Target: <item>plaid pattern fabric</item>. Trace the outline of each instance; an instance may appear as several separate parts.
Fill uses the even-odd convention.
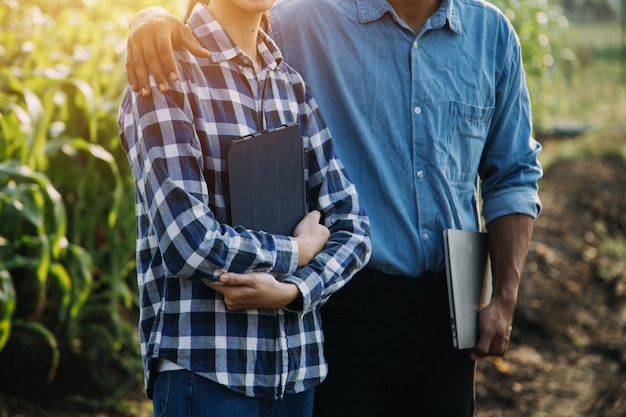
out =
[[[257,75],[250,60],[229,38],[218,23],[204,7],[197,5],[188,23],[195,34],[212,54],[211,58],[197,58],[187,52],[177,52],[181,80],[171,85],[166,95],[160,93],[153,80],[152,97],[146,98],[127,89],[123,98],[119,115],[120,136],[136,181],[137,251],[137,270],[141,304],[140,335],[147,392],[151,396],[151,371],[157,358],[168,360],[244,395],[265,398],[281,398],[284,394],[301,392],[319,383],[328,372],[323,353],[319,307],[366,263],[370,256],[369,223],[343,167],[334,154],[331,138],[315,102],[301,77],[284,62],[275,44],[262,32],[259,37],[258,45],[263,67]],[[323,252],[305,267],[297,268],[297,246],[293,238],[228,226],[229,198],[227,190],[226,152],[231,141],[245,135],[288,122],[298,122],[307,149],[308,195],[310,208],[322,211],[324,224],[331,229],[331,237]],[[227,311],[221,295],[203,284],[201,280],[215,280],[221,271],[243,272],[258,271],[270,272],[280,280],[297,285],[304,298],[301,311],[271,310]]]

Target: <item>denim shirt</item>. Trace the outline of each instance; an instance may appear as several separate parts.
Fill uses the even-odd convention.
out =
[[[479,230],[481,214],[487,223],[503,215],[519,213],[537,217],[541,209],[537,183],[543,172],[537,158],[541,147],[532,137],[530,100],[526,86],[519,41],[509,21],[494,6],[479,0],[445,0],[417,34],[400,19],[390,4],[384,0],[282,0],[270,12],[271,34],[280,47],[287,62],[299,71],[312,88],[335,139],[336,150],[350,174],[371,221],[373,250],[370,266],[391,274],[417,276],[426,271],[440,272],[444,269],[443,231],[447,228]]]

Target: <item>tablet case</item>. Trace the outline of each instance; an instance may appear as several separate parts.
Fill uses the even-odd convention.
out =
[[[492,291],[491,270],[489,259],[487,233],[447,229],[444,233],[445,259],[446,265],[449,305],[454,347],[458,349],[465,349],[474,348],[478,341],[478,315],[480,310],[490,300]]]
[[[306,193],[306,183],[304,167],[304,148],[298,124],[293,123],[283,125],[246,136],[232,143],[228,152],[228,165],[231,214],[231,222],[233,226],[241,225],[249,229],[269,232],[273,234],[292,235],[295,227],[307,212]]]

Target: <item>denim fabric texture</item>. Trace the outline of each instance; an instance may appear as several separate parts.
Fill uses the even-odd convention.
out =
[[[300,72],[315,94],[335,140],[335,148],[355,184],[371,220],[373,253],[369,266],[391,274],[416,277],[427,271],[442,271],[444,266],[443,229],[478,230],[481,214],[487,222],[504,215],[518,213],[537,217],[541,208],[537,186],[542,170],[537,158],[541,146],[532,137],[531,111],[518,38],[506,17],[490,3],[478,0],[445,0],[417,34],[405,24],[387,0],[281,0],[270,11],[271,35],[281,49],[287,63]],[[476,207],[482,202],[482,213]]]
[[[232,391],[223,386],[185,370],[162,372],[156,377],[153,401],[155,417],[311,417],[313,397],[313,389],[297,394],[288,394],[281,400],[260,399],[243,396]]]

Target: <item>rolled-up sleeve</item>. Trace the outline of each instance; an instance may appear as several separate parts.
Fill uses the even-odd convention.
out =
[[[518,213],[536,218],[541,213],[541,204],[538,193],[538,182],[542,175],[542,168],[538,158],[542,146],[532,137],[531,105],[526,85],[518,39],[512,32],[507,60],[498,83],[496,93],[496,108],[479,171],[481,179],[481,187],[483,202],[482,214],[487,223],[501,216]]]

